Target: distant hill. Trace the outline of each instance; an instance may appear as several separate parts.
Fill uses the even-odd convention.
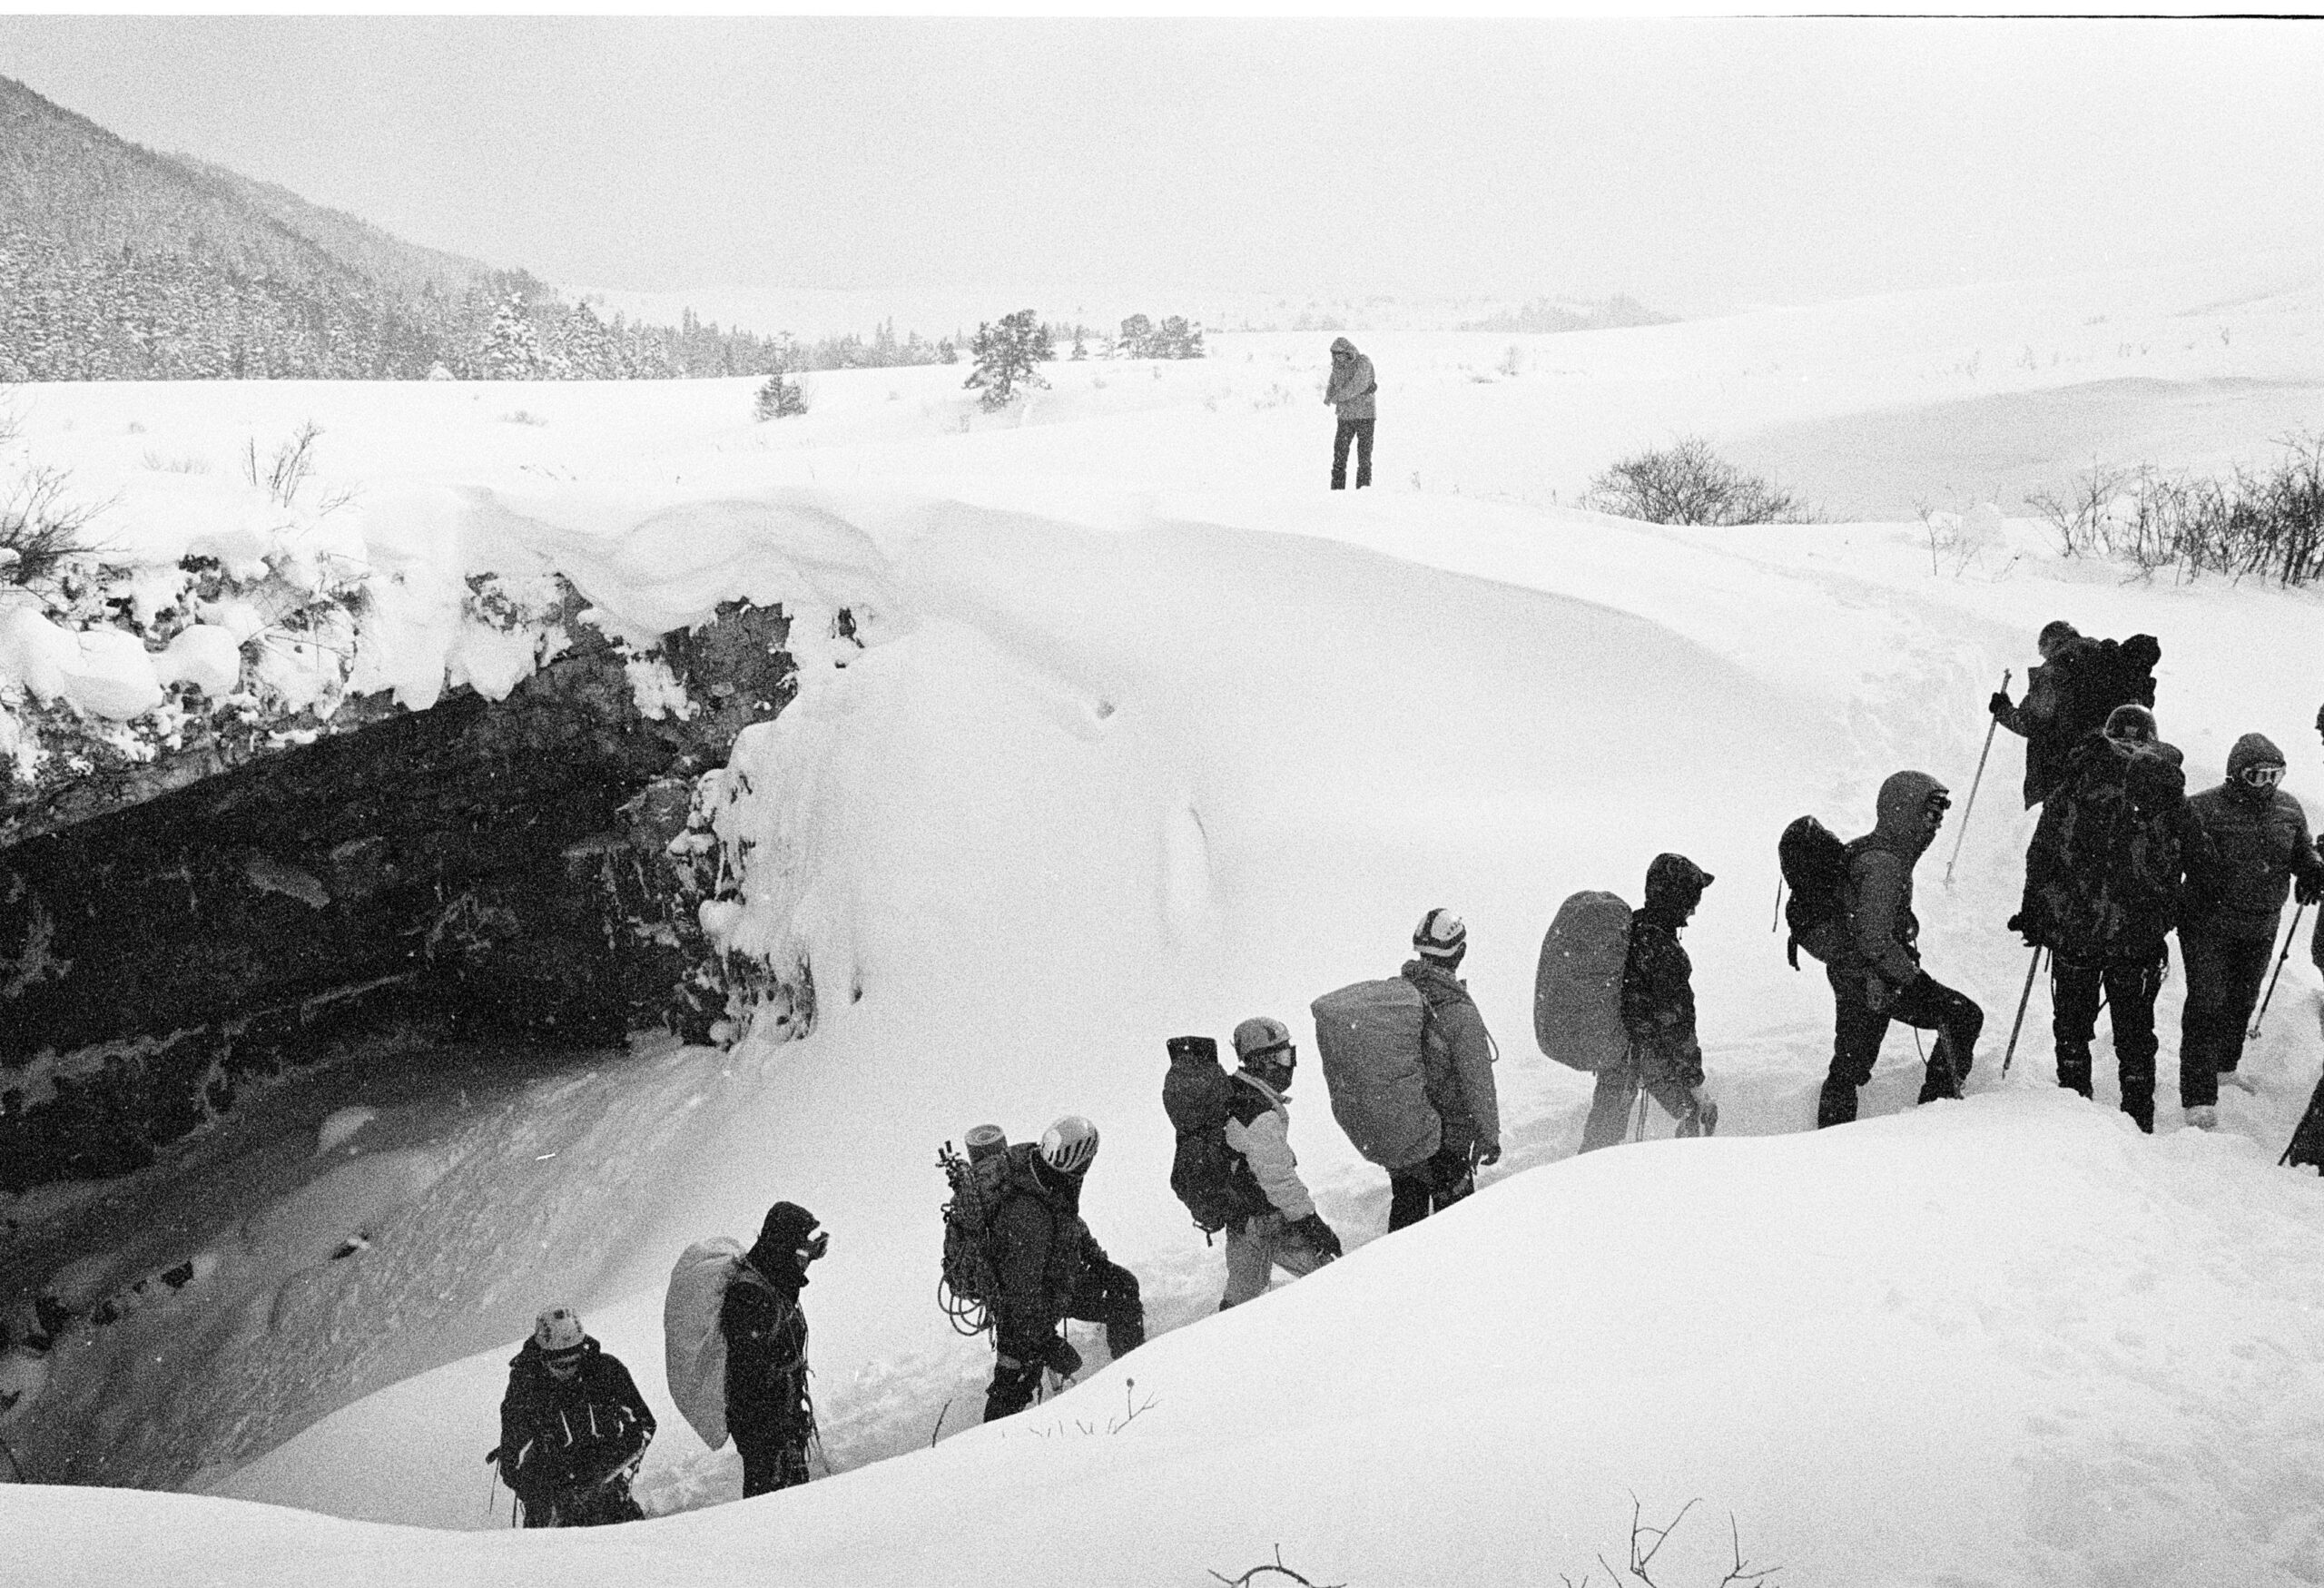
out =
[[[534,276],[407,243],[355,217],[191,157],[160,154],[126,141],[13,80],[0,76],[0,380],[244,378],[419,379],[438,370],[465,378],[651,378],[769,373],[786,361],[788,341],[722,330],[686,315],[677,328],[602,320],[589,303],[568,304]]]
[[[1521,307],[1459,325],[1461,330],[1503,333],[1550,333],[1675,323],[1673,317],[1654,312],[1625,296],[1618,295],[1601,301],[1575,304],[1545,299],[1536,299]]]

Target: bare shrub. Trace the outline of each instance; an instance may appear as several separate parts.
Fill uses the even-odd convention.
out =
[[[2211,571],[2237,578],[2257,577],[2296,587],[2324,578],[2324,432],[2303,432],[2282,439],[2283,455],[2270,468],[2237,464],[2225,478],[2171,476],[2152,468],[2093,465],[2059,490],[2031,493],[2027,500],[2049,523],[2067,557],[2109,557],[2130,562],[2147,575],[2168,567],[2189,577]]]
[[[310,419],[277,447],[270,462],[261,467],[255,437],[247,441],[244,458],[244,473],[251,485],[263,488],[276,506],[289,508],[315,469],[314,444],[323,432]]]
[[[1626,518],[1663,524],[1728,526],[1815,521],[1816,515],[1803,500],[1770,481],[1747,473],[1716,455],[1704,439],[1688,436],[1665,448],[1623,459],[1593,478],[1584,502],[1592,508]]]
[[[143,456],[143,466],[149,470],[185,475],[201,475],[209,473],[211,466],[207,459],[191,454],[168,457],[150,448]]]
[[[1598,1564],[1608,1573],[1609,1588],[1620,1588],[1627,1582],[1660,1588],[1650,1573],[1658,1553],[1699,1501],[1690,1499],[1667,1524],[1659,1528],[1643,1524],[1642,1508],[1634,1494],[1627,1568],[1619,1570],[1600,1554]],[[1738,1526],[1730,1514],[1731,1566],[1714,1588],[1778,1588],[1775,1574],[1784,1569],[1780,1566],[1758,1567],[1746,1561],[1741,1553]],[[1560,1573],[1564,1588],[1589,1588],[1591,1578],[1587,1571],[1579,1581]]]
[[[84,534],[97,510],[66,500],[66,476],[63,471],[44,467],[31,469],[19,478],[0,500],[0,585],[32,586],[48,581],[67,559],[94,549]]]

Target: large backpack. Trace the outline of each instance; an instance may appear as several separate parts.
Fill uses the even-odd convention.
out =
[[[711,1450],[721,1449],[727,1438],[724,1389],[726,1344],[720,1320],[725,1293],[743,1254],[743,1247],[732,1238],[717,1237],[694,1243],[684,1251],[672,1270],[665,1303],[665,1371],[670,1395],[681,1414]]]
[[[1428,1004],[1417,986],[1400,977],[1354,984],[1320,997],[1312,1003],[1318,1050],[1334,1119],[1362,1156],[1392,1172],[1408,1169],[1433,1156],[1442,1145],[1442,1121],[1426,1094],[1423,1051],[1429,1017]]]
[[[1782,880],[1790,895],[1785,908],[1787,962],[1797,971],[1799,952],[1804,948],[1813,959],[1829,964],[1844,954],[1847,941],[1846,922],[1849,912],[1847,846],[1810,814],[1789,823],[1778,839],[1778,859]]]
[[[2161,941],[2173,922],[2183,867],[2184,773],[2162,754],[2101,738],[2086,741],[2074,764],[2073,780],[2052,795],[2045,822],[2052,825],[2051,851],[2042,881],[2028,901],[2052,947],[2076,957]]]
[[[1630,1039],[1621,1018],[1621,995],[1630,942],[1631,907],[1610,892],[1582,891],[1564,900],[1545,935],[1537,965],[1533,1026],[1539,1048],[1547,1058],[1589,1074],[1621,1064],[1629,1053]]]
[[[2105,639],[2075,643],[2061,655],[2060,712],[2053,730],[2061,745],[2069,746],[2085,734],[2102,727],[2113,708],[2126,703],[2152,706],[2156,697],[2152,669],[2161,657],[2160,643],[2153,636],[2140,634],[2120,642]]]
[[[990,1251],[992,1221],[1018,1179],[1030,1174],[1029,1159],[1035,1149],[1031,1143],[1008,1144],[994,1126],[970,1131],[970,1156],[956,1154],[948,1140],[940,1150],[938,1160],[951,1191],[942,1209],[944,1236],[939,1291],[940,1303],[958,1332],[972,1336],[995,1327],[1000,1290]],[[991,1133],[985,1142],[978,1139],[982,1132]]]
[[[1168,1039],[1169,1066],[1163,1084],[1162,1101],[1177,1137],[1169,1185],[1206,1236],[1223,1230],[1255,1211],[1241,1182],[1248,1178],[1248,1169],[1226,1139],[1225,1127],[1229,1116],[1232,1080],[1220,1062],[1216,1041],[1207,1037],[1191,1036]]]

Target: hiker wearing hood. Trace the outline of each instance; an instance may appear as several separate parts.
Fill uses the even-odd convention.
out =
[[[2324,890],[2324,859],[2319,859],[2300,803],[2281,786],[2287,759],[2267,736],[2252,732],[2239,738],[2228,756],[2226,781],[2189,799],[2191,813],[2205,841],[2189,865],[2187,902],[2178,931],[2188,982],[2180,1053],[2181,1102],[2191,1125],[2213,1127],[2221,1080],[2249,1089],[2238,1072],[2248,1022],[2260,994],[2287,893],[2296,888],[2301,904],[2314,903]]]
[[[1630,1042],[1624,1060],[1598,1070],[1595,1095],[1580,1150],[1586,1152],[1620,1142],[1641,1089],[1679,1121],[1679,1136],[1709,1135],[1716,1126],[1717,1106],[1702,1096],[1704,1079],[1689,957],[1678,939],[1713,878],[1684,856],[1668,853],[1658,855],[1647,869],[1644,906],[1632,912],[1620,993],[1621,1020]]]
[[[643,1519],[645,1514],[630,1492],[630,1479],[657,1425],[625,1366],[586,1334],[574,1308],[558,1305],[540,1313],[533,1334],[510,1364],[509,1380],[501,1407],[501,1444],[487,1459],[497,1460],[501,1479],[523,1503],[525,1527],[590,1526]]]
[[[1345,489],[1346,463],[1351,441],[1355,443],[1357,458],[1356,488],[1361,488],[1370,486],[1374,429],[1376,380],[1372,361],[1343,336],[1331,344],[1332,366],[1323,400],[1335,409],[1338,421],[1334,444],[1331,489]]]
[[[726,1424],[743,1462],[743,1494],[745,1498],[808,1482],[807,1447],[816,1430],[808,1385],[808,1327],[800,1301],[809,1265],[827,1252],[830,1238],[812,1214],[796,1204],[783,1200],[770,1208],[756,1242],[738,1262],[721,1305],[719,1325],[726,1344],[724,1397]]]
[[[2067,760],[2084,737],[2100,730],[2112,708],[2124,703],[2152,707],[2156,698],[2152,671],[2161,656],[2160,643],[2151,635],[2134,635],[2121,642],[2089,638],[2062,618],[2044,626],[2036,641],[2043,661],[2028,672],[2026,696],[2014,705],[2002,691],[1992,695],[1988,707],[1997,723],[2027,740],[2024,795],[2028,809],[2043,803],[2065,779]]]
[[[1819,1100],[1817,1127],[1850,1122],[1857,1117],[1859,1089],[1870,1080],[1891,1021],[1939,1033],[1929,1052],[1919,1102],[1956,1097],[1970,1070],[1984,1017],[1981,1008],[1965,995],[1941,983],[1922,969],[1917,947],[1918,923],[1913,911],[1913,867],[1933,840],[1950,802],[1946,787],[1924,772],[1901,771],[1886,780],[1877,797],[1876,830],[1847,844],[1848,943],[1826,967],[1835,999],[1835,1053]]]
[[[2063,779],[2047,800],[2027,855],[2025,888],[2020,912],[2009,923],[2032,945],[2049,948],[2058,1084],[2092,1097],[2091,1044],[2102,1003],[2110,1012],[2120,1073],[2121,1107],[2145,1132],[2152,1129],[2156,1052],[2152,1010],[2167,971],[2166,935],[2178,921],[2190,858],[2206,844],[2187,807],[2179,751],[2160,740],[2152,715],[2141,705],[2123,705],[2112,711],[2102,732],[2084,737],[2067,758]]]

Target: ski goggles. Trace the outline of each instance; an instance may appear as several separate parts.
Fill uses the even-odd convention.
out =
[[[796,1248],[796,1256],[804,1263],[821,1259],[829,1249],[830,1235],[827,1230],[818,1230],[802,1245]]]
[[[2245,767],[2239,774],[2240,780],[2248,787],[2255,789],[2272,789],[2279,785],[2284,776],[2286,768],[2280,764],[2263,764]]]

